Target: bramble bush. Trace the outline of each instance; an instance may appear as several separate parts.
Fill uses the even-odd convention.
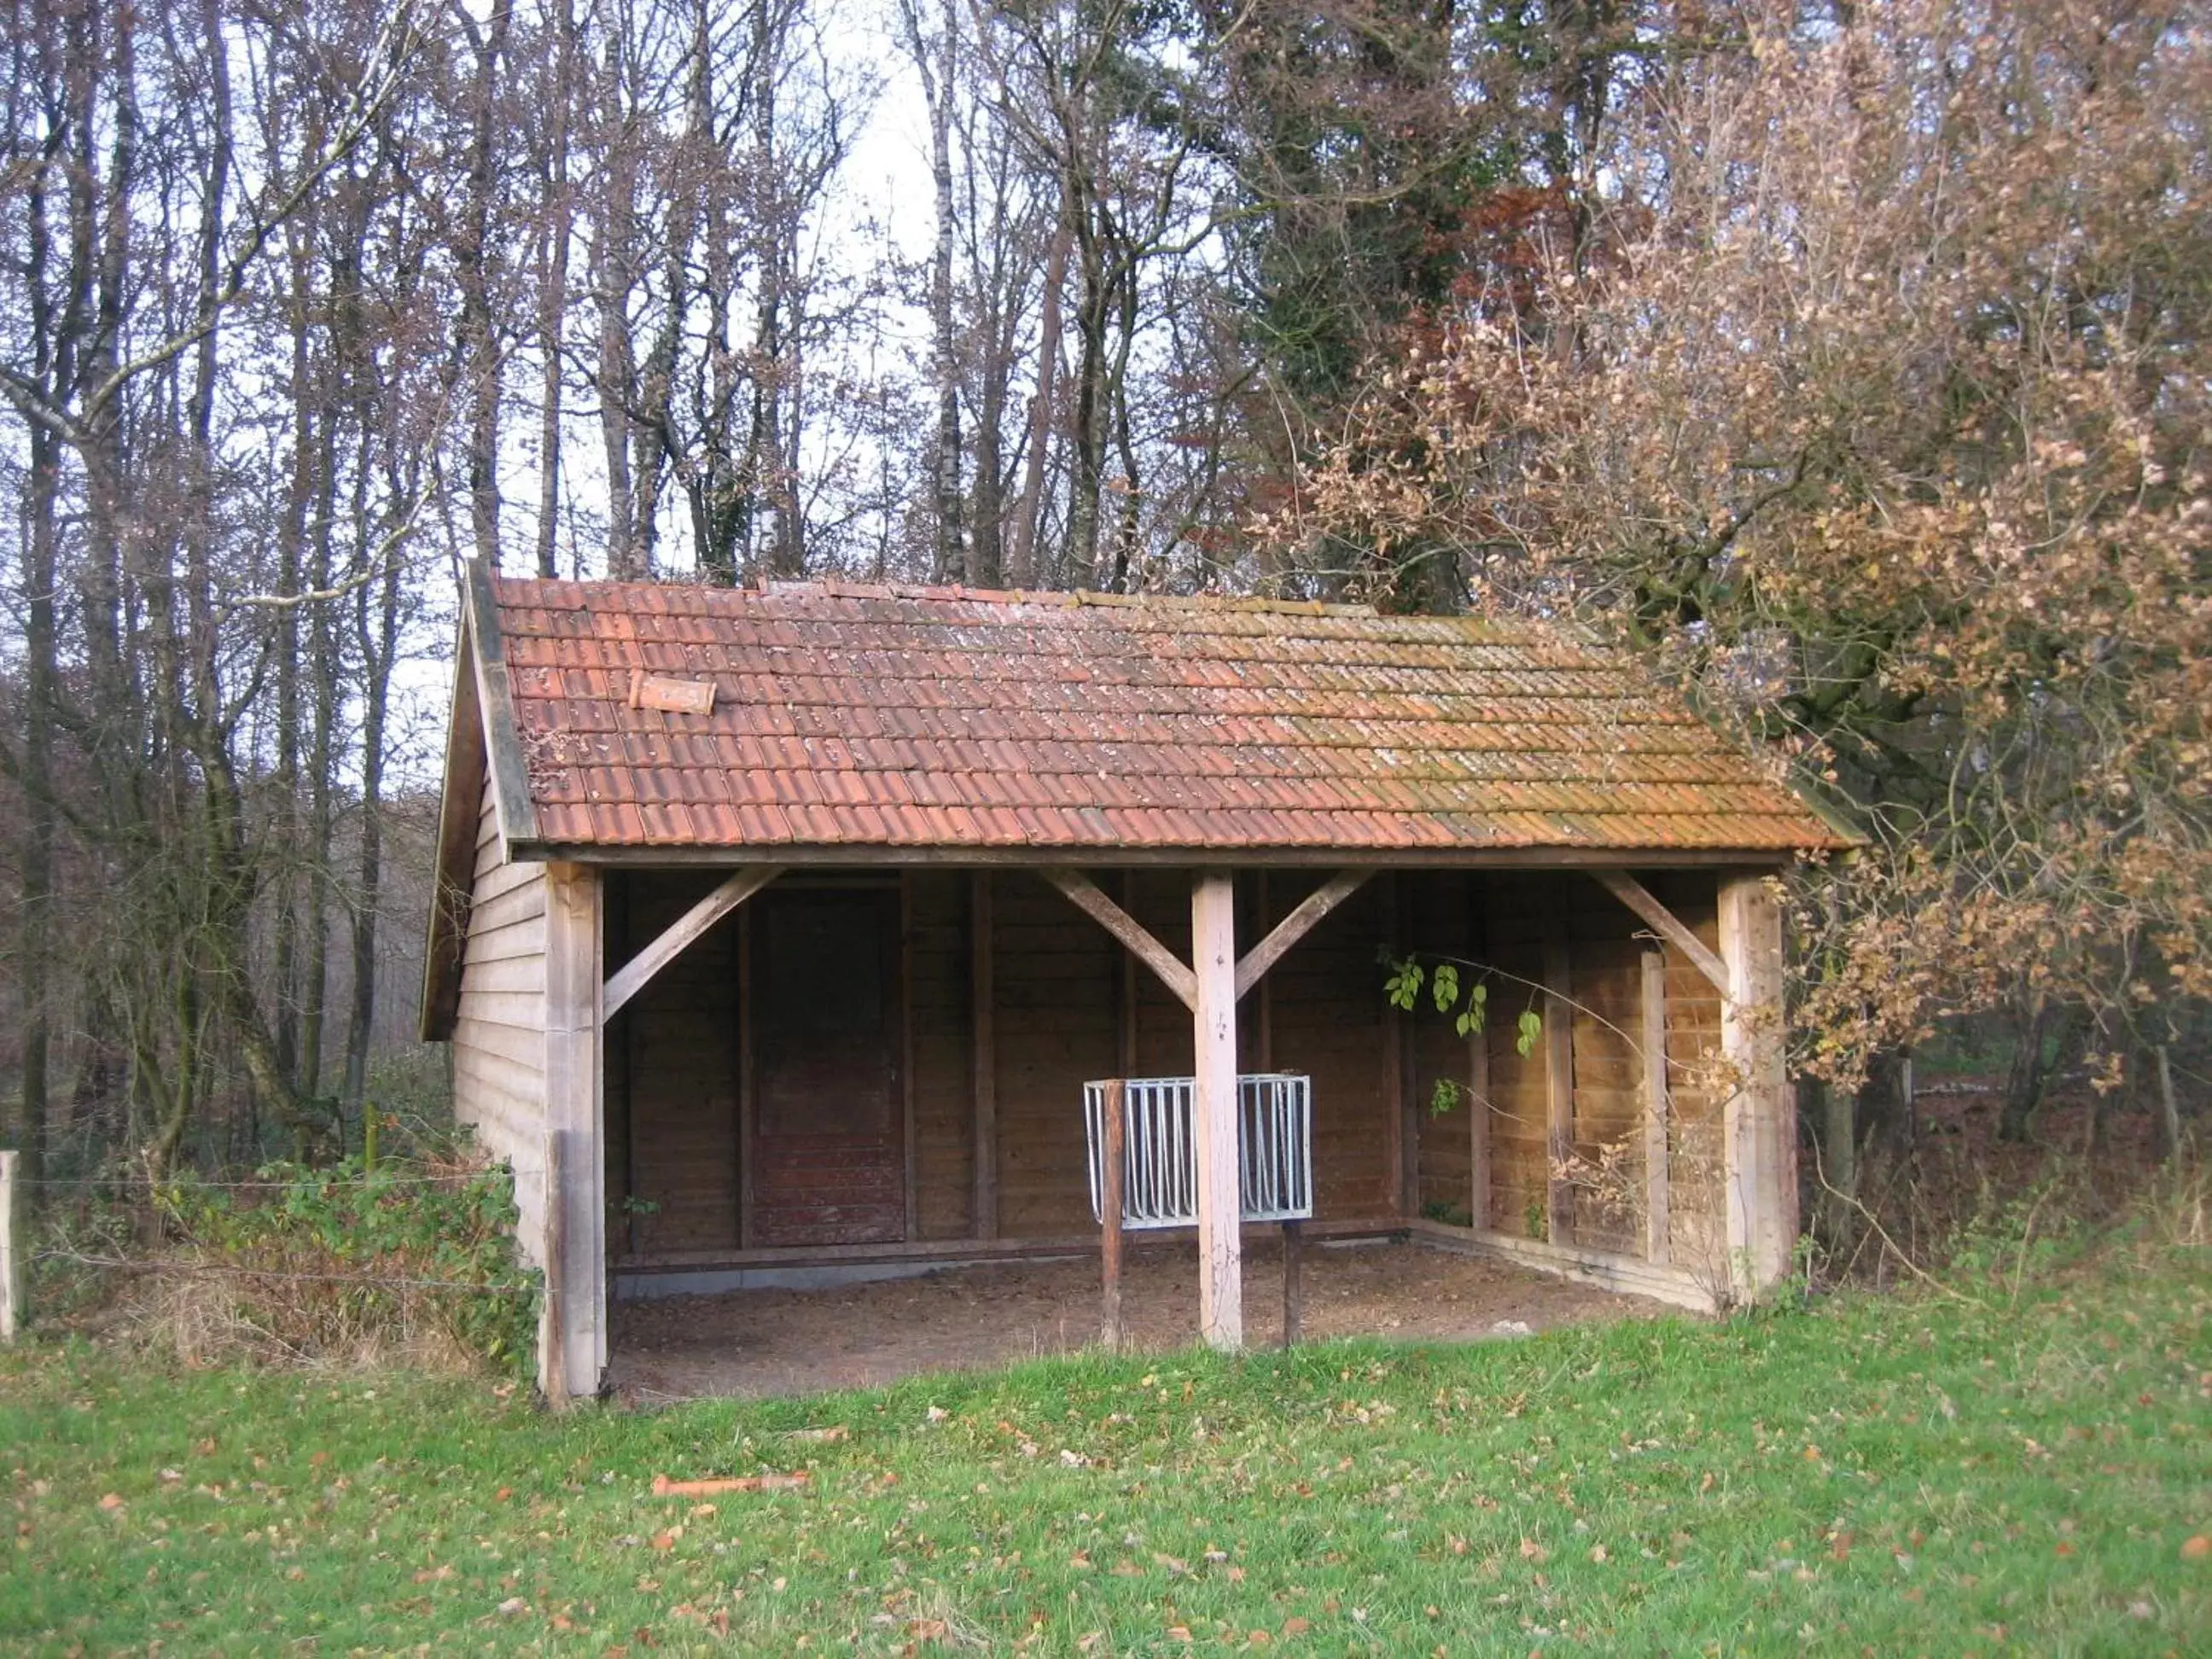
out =
[[[531,1364],[538,1314],[538,1273],[520,1265],[514,1249],[514,1207],[510,1172],[452,1159],[428,1158],[366,1167],[357,1158],[322,1170],[283,1162],[262,1166],[248,1183],[221,1185],[182,1179],[163,1187],[159,1200],[167,1239],[155,1266],[156,1322],[183,1358],[197,1363],[235,1353],[265,1360],[368,1364],[397,1361],[463,1369],[483,1365],[520,1376]]]

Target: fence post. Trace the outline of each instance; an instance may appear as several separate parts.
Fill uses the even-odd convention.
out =
[[[21,1209],[17,1188],[21,1154],[15,1150],[0,1151],[0,1342],[14,1342],[25,1320],[25,1270],[21,1240]]]
[[[1122,1297],[1125,1131],[1125,1080],[1118,1079],[1109,1082],[1103,1091],[1103,1153],[1101,1188],[1103,1340],[1109,1352],[1120,1354],[1123,1345]]]

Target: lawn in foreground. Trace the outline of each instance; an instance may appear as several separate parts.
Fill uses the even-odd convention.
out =
[[[2211,1645],[2212,1507],[2212,1292],[2203,1255],[2138,1247],[2023,1293],[1854,1302],[1714,1325],[1638,1322],[1466,1348],[1338,1343],[1283,1354],[1072,1359],[865,1394],[550,1418],[483,1386],[391,1376],[181,1373],[77,1346],[0,1357],[0,1449],[14,1512],[0,1584],[0,1646],[58,1650],[468,1650],[926,1652],[938,1644],[1100,1655],[1255,1649],[1296,1653],[1552,1652],[2205,1653]],[[652,1496],[652,1478],[806,1470],[804,1490],[690,1499]]]

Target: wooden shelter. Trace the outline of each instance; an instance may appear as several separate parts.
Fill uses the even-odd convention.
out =
[[[908,1266],[1094,1247],[1084,1153],[1083,1084],[1099,1077],[1194,1076],[1201,1333],[1219,1346],[1242,1340],[1234,1103],[1239,1071],[1295,1071],[1312,1078],[1315,1234],[1407,1234],[1698,1304],[1753,1295],[1785,1273],[1796,1218],[1793,1127],[1780,1049],[1781,925],[1766,877],[1800,852],[1846,841],[1636,668],[1556,628],[1311,605],[799,583],[747,589],[506,579],[477,565],[466,578],[423,1008],[424,1036],[453,1043],[456,1110],[515,1172],[522,1249],[548,1275],[543,1377],[555,1397],[592,1393],[607,1366],[609,1287],[674,1274],[704,1287],[767,1269]],[[1388,1006],[1382,962],[1413,951],[1458,958],[1490,987],[1486,1029],[1463,1037],[1448,1016]]]

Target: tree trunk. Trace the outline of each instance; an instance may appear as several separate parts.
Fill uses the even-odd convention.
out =
[[[1037,540],[1041,524],[1046,458],[1054,428],[1057,370],[1060,352],[1062,295],[1073,234],[1068,222],[1070,206],[1064,191],[1060,211],[1048,252],[1042,301],[1042,318],[1036,373],[1037,385],[1031,411],[1021,495],[1008,577],[1016,588],[1032,588],[1040,585]]]
[[[961,523],[961,456],[958,369],[952,285],[954,226],[953,184],[950,136],[957,68],[958,15],[955,0],[943,0],[936,72],[929,73],[927,50],[916,27],[913,43],[930,106],[932,167],[937,219],[931,290],[934,377],[939,410],[929,458],[934,505],[934,562],[939,580],[966,582],[969,574]]]
[[[545,163],[545,196],[542,209],[538,336],[542,356],[537,569],[543,579],[557,577],[556,556],[563,388],[562,366],[573,208],[568,176],[569,122],[574,95],[573,58],[575,30],[571,0],[559,0],[549,48],[554,58],[551,124]]]
[[[1857,1118],[1862,1144],[1876,1139],[1899,1155],[1911,1156],[1917,1146],[1917,1121],[1914,1101],[1913,1064],[1910,1049],[1881,1051],[1869,1059],[1866,1077],[1857,1094]]]
[[[1857,1094],[1808,1077],[1798,1083],[1801,1112],[1814,1127],[1819,1138],[1823,1186],[1817,1209],[1824,1239],[1832,1252],[1844,1253],[1856,1240],[1857,1224],[1856,1204],[1859,1193],[1857,1142]]]
[[[2075,1023],[2071,1012],[2039,995],[2025,1016],[2007,1079],[1999,1127],[2000,1139],[2022,1143],[2030,1138],[2034,1115],[2041,1103],[2051,1078],[2064,1062]]]

